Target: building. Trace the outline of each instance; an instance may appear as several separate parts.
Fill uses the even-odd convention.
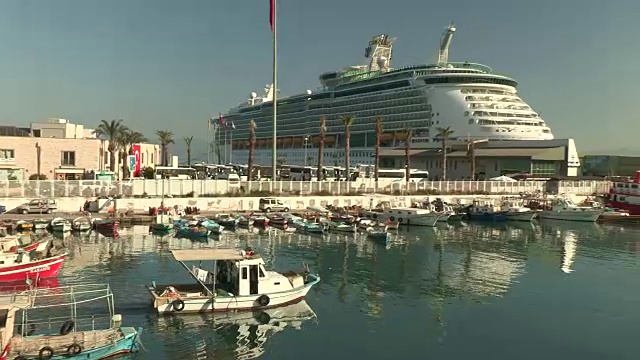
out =
[[[82,179],[90,176],[95,172],[113,171],[119,179],[122,175],[122,161],[119,154],[115,154],[116,169],[110,169],[110,154],[108,150],[109,141],[96,138],[93,129],[88,129],[83,126],[70,123],[64,119],[50,119],[42,123],[32,123],[30,128],[25,128],[6,126],[0,127],[0,181],[7,180],[26,180],[43,174],[47,179],[64,180]],[[160,161],[161,146],[154,144],[134,144],[133,149],[136,154],[136,169],[142,169],[146,167],[155,167]]]
[[[630,156],[602,155],[586,155],[581,158],[581,171],[582,175],[591,176],[634,176],[637,170],[640,170],[640,157]]]
[[[565,176],[577,176],[580,163],[574,141],[570,139],[553,139],[555,140],[497,141],[476,141],[474,147],[476,167],[476,179],[486,179],[507,174],[526,174],[542,177]],[[471,179],[471,159],[469,146],[468,142],[453,142],[448,146],[447,161],[447,180]],[[431,178],[442,178],[442,150],[437,148],[410,149],[410,168],[430,171]],[[380,168],[405,168],[405,148],[396,148],[391,150],[381,151],[380,158]]]

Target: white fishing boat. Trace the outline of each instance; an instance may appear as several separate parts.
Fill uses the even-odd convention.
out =
[[[71,224],[72,230],[77,231],[86,231],[91,230],[93,226],[89,217],[79,217],[75,219],[74,219]]]
[[[543,219],[547,219],[571,221],[594,222],[602,215],[605,210],[601,208],[596,208],[589,206],[577,206],[574,202],[567,198],[560,197],[555,199],[550,200],[550,206],[545,206],[544,210],[540,212],[539,216]]]
[[[72,229],[72,223],[67,220],[63,218],[56,218],[51,221],[51,227],[52,231],[57,232],[70,232]]]
[[[320,277],[305,271],[290,271],[282,273],[265,270],[263,258],[249,250],[229,249],[196,249],[192,250],[172,250],[173,255],[196,281],[189,284],[175,284],[159,285],[154,282],[148,288],[154,308],[160,313],[174,313],[249,310],[265,309],[294,303],[303,299],[311,288],[320,281]],[[212,261],[212,270],[202,269],[203,261]],[[198,262],[197,266],[188,267],[184,262]]]
[[[330,222],[329,225],[329,230],[332,231],[346,233],[357,233],[357,228],[358,230],[357,224],[348,224],[336,222]]]
[[[525,206],[522,199],[504,199],[501,204],[501,210],[507,211],[506,216],[506,221],[532,221],[538,214],[537,212]]]

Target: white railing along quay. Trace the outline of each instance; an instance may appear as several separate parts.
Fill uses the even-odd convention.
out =
[[[385,179],[380,179],[377,185],[373,179],[361,179],[352,182],[338,181],[274,181],[231,182],[224,180],[152,180],[136,179],[125,181],[81,180],[77,181],[67,180],[0,181],[0,198],[74,197],[82,197],[89,198],[101,196],[140,197],[158,197],[162,195],[177,197],[212,197],[237,194],[262,193],[301,195],[342,195],[363,193],[420,194],[448,195],[463,194],[475,195],[492,194],[515,195],[525,193],[547,192],[560,194],[583,195],[607,193],[611,185],[609,181],[586,180],[582,181],[522,181],[512,182],[490,181],[424,181],[407,183]]]

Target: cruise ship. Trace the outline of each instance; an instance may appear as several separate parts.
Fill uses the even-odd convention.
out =
[[[439,129],[446,128],[453,130],[450,140],[551,140],[553,135],[548,125],[517,93],[517,82],[512,78],[495,73],[487,66],[478,63],[449,61],[449,49],[456,27],[451,23],[445,30],[441,38],[437,63],[394,68],[390,67],[395,39],[383,34],[372,37],[364,53],[369,64],[352,66],[324,73],[319,78],[321,87],[314,91],[308,90],[301,94],[277,99],[277,162],[292,165],[316,165],[318,153],[318,138],[321,116],[326,118],[326,131],[324,161],[327,166],[344,166],[345,131],[342,122],[343,116],[354,116],[355,120],[351,128],[351,164],[373,164],[375,137],[374,118],[382,118],[384,133],[381,146],[388,147],[402,146],[406,128],[413,129],[412,147],[439,147]],[[235,162],[246,162],[248,158],[250,120],[256,123],[256,141],[255,163],[270,166],[272,153],[273,85],[267,85],[262,96],[253,91],[246,101],[221,116],[228,123],[234,124],[229,145]]]

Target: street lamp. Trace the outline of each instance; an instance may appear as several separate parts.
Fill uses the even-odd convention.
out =
[[[306,167],[308,163],[307,157],[308,143],[309,137],[310,136],[306,135],[304,137],[304,161],[305,167]]]

